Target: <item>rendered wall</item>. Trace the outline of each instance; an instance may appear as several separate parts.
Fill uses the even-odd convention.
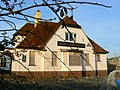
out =
[[[85,44],[85,47],[87,48],[79,48],[79,50],[83,50],[84,53],[89,53],[90,65],[91,66],[83,66],[85,65],[81,66],[69,66],[69,53],[67,56],[67,61],[63,59],[66,58],[63,54],[65,53],[60,51],[62,49],[66,49],[70,50],[72,48],[70,47],[61,46],[57,46],[57,41],[63,41],[64,43],[65,37],[65,32],[67,32],[67,31],[64,27],[62,30],[60,26],[60,29],[56,32],[56,36],[55,34],[52,39],[48,42],[47,47],[51,48],[50,49],[50,50],[46,48],[48,52],[47,51],[46,56],[48,56],[48,58],[51,58],[51,51],[58,51],[58,59],[59,57],[58,61],[59,65],[56,67],[52,67],[48,65],[50,64],[47,64],[47,61],[44,66],[45,66],[45,71],[49,70],[53,70],[52,68],[56,69],[54,70],[65,71],[69,71],[69,69],[73,71],[90,71],[94,69],[95,71],[95,59],[93,53],[92,47],[87,47],[87,44],[90,43],[88,39],[83,31],[84,30],[82,30],[78,28],[74,28],[68,27],[68,31],[69,30],[72,32],[77,34],[76,44],[77,43],[81,43]],[[72,47],[73,50],[74,49],[78,49],[74,47],[75,48]],[[63,62],[66,64],[61,63]]]
[[[17,72],[22,71],[29,71],[27,70],[34,71],[42,71],[44,66],[43,67],[44,63],[43,65],[44,61],[44,57],[42,56],[44,56],[44,52],[43,51],[39,51],[35,50],[35,61],[35,65],[34,66],[30,66],[29,63],[29,51],[34,51],[34,50],[27,50],[26,52],[22,52],[21,49],[17,49],[17,51],[20,51],[19,54],[23,54],[26,55],[26,60],[27,61],[23,62],[21,56],[17,57],[15,54],[15,60],[12,61],[12,71],[19,71]]]
[[[69,76],[70,74],[69,70],[70,71],[73,71],[74,73],[78,73],[79,76],[81,73],[81,72],[87,75],[90,75],[88,74],[89,72],[91,73],[95,71],[97,69],[99,71],[99,75],[101,74],[100,72],[103,72],[104,75],[108,75],[106,74],[107,70],[107,67],[106,54],[102,54],[100,55],[101,61],[96,63],[95,58],[95,54],[93,52],[93,47],[91,46],[88,47],[87,44],[90,43],[85,34],[83,31],[83,30],[76,28],[72,28],[68,27],[68,31],[69,30],[72,32],[77,34],[76,44],[77,43],[84,43],[86,48],[79,48],[79,50],[83,50],[84,53],[89,53],[90,65],[88,66],[69,66],[69,61],[68,56],[69,58],[69,53],[67,53],[67,57],[65,55],[64,57],[64,52],[61,52],[61,49],[66,49],[70,50],[71,48],[72,47],[59,46],[57,45],[57,41],[64,41],[65,37],[65,32],[67,32],[67,30],[65,28],[61,29],[61,26],[58,31],[56,33],[46,45],[47,45],[46,50],[48,51],[36,51],[35,56],[35,66],[29,66],[29,51],[31,50],[26,50],[28,51],[23,53],[26,54],[27,58],[27,60],[26,62],[22,62],[22,60],[18,60],[19,58],[15,56],[15,59],[19,61],[21,63],[19,63],[15,61],[12,62],[12,71],[15,72],[21,72],[23,74],[28,73],[27,71],[29,70],[35,74],[37,75],[41,75],[46,76],[48,74],[52,75],[57,72],[57,73]],[[51,65],[52,61],[52,55],[51,51],[57,51],[57,58],[58,56],[57,62],[57,66],[54,66],[54,67]],[[75,47],[71,49],[77,49]],[[25,67],[24,67],[20,64],[23,64]],[[16,51],[20,51],[19,49]],[[27,69],[25,69],[26,66]],[[65,60],[66,57],[67,59]]]

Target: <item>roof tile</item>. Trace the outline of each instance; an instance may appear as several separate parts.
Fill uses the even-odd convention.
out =
[[[33,49],[37,48],[38,49],[45,46],[48,41],[50,40],[57,30],[59,28],[60,24],[59,23],[47,22],[42,22],[36,26],[31,32],[29,32],[28,36],[16,47],[19,48],[35,48]]]
[[[82,27],[76,23],[78,22],[76,22],[69,17],[67,15],[63,20],[59,21],[62,22],[63,27],[64,25],[69,27],[80,28]]]
[[[95,52],[98,53],[110,53],[101,47],[96,43],[88,37],[88,38],[92,45]]]
[[[19,35],[27,36],[32,29],[34,28],[34,24],[28,23],[26,23],[23,27],[14,34],[14,36]]]
[[[61,20],[59,23],[48,22],[40,22],[35,28],[34,25],[30,23],[26,23],[22,28],[15,33],[15,35],[23,35],[27,37],[17,46],[17,48],[21,48],[34,49],[45,50],[45,48],[44,48],[47,43],[53,36],[60,26],[61,25],[60,22],[61,23],[69,27],[80,28],[82,27],[80,26],[73,20],[68,17],[65,17],[62,22]],[[107,51],[101,47],[88,37],[88,38],[91,43],[93,47],[95,52],[98,53],[108,53],[108,51]]]

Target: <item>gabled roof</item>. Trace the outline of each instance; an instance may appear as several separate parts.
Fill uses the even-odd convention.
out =
[[[78,25],[75,21],[71,19],[68,16],[66,17],[61,21],[57,23],[51,22],[40,22],[35,28],[34,25],[30,23],[26,23],[22,28],[15,33],[15,35],[23,35],[27,37],[15,48],[19,48],[34,49],[45,50],[44,46],[45,48],[45,46],[53,36],[58,29],[61,25],[65,25],[69,27],[77,28],[81,28],[82,27]],[[94,51],[94,52],[99,53],[108,53],[108,51],[107,51],[101,47],[88,37],[87,37],[91,44],[92,44]]]
[[[34,24],[30,23],[26,23],[23,27],[14,34],[14,36],[18,35],[27,36],[32,29],[34,28]]]
[[[63,27],[64,25],[70,27],[77,28],[81,28],[81,26],[76,23],[78,22],[76,22],[69,17],[67,15],[63,20],[59,21],[62,23]]]
[[[35,28],[34,25],[35,24],[30,23],[26,23],[23,27],[14,34],[14,36],[19,35],[26,36],[30,33],[29,32]],[[61,24],[60,23],[63,25],[63,24],[69,27],[80,28],[82,27],[78,25],[77,22],[76,22],[68,17],[67,15],[64,19],[57,23]],[[46,23],[44,22],[40,22],[39,26],[41,23]],[[47,22],[50,23],[54,23],[52,22]]]
[[[47,22],[43,22],[39,23],[31,32],[30,31],[27,37],[16,47],[19,48],[24,48],[35,49],[39,49],[43,48],[46,44],[52,37],[58,29],[60,25],[59,23]]]
[[[96,43],[88,37],[87,37],[90,42],[92,45],[95,53],[104,53],[102,54],[106,53],[110,53],[101,47]]]

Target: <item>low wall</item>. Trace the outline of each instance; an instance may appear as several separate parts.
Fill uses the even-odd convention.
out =
[[[18,71],[11,72],[19,76],[34,76],[47,77],[85,77],[98,76],[107,76],[108,74],[106,70],[101,70],[99,71],[81,71],[83,72],[79,71],[48,71],[34,72],[26,72],[22,71],[16,72]]]

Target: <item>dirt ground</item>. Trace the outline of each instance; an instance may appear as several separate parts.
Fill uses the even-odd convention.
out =
[[[29,81],[25,79],[19,80],[15,79],[17,80],[13,79],[15,80],[7,80],[2,78],[0,82],[0,90],[107,90],[107,78],[105,77],[93,77],[89,78],[79,78],[81,79],[75,78],[41,78],[43,79]]]

